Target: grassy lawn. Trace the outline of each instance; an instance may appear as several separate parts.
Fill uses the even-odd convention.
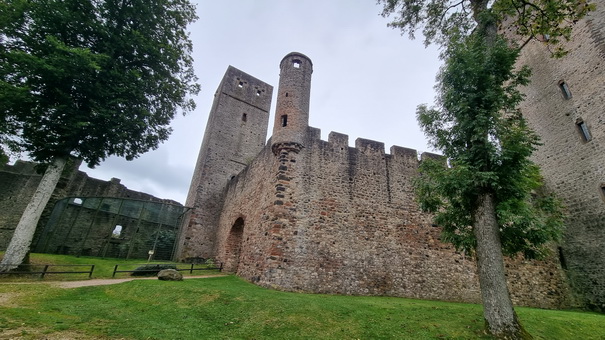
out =
[[[91,257],[83,256],[79,257],[63,255],[33,253],[30,257],[30,263],[35,265],[56,264],[83,265],[69,268],[65,267],[52,267],[48,270],[63,271],[90,271],[90,265],[95,265],[92,278],[112,278],[112,276],[115,265],[119,264],[119,270],[133,270],[141,264],[147,264],[147,260],[137,259],[133,259],[127,260],[123,259]],[[81,274],[49,274],[45,275],[45,280],[84,280],[88,279],[88,274],[79,273]],[[0,275],[0,282],[12,281],[39,280],[40,275],[36,274],[15,276],[13,275]],[[194,271],[192,275],[197,275],[218,274],[218,271]],[[130,273],[116,273],[115,278],[121,278],[130,277]],[[159,264],[166,263],[177,264],[169,261],[151,261],[150,264]],[[34,271],[40,271],[43,266],[36,266]],[[179,268],[184,268],[188,266],[183,264],[178,264]],[[4,253],[0,251],[0,259]],[[189,272],[183,272],[184,276]]]
[[[180,282],[169,282],[154,280],[138,280],[114,285],[65,289],[42,283],[23,284],[9,283],[0,285],[0,339],[490,339],[481,333],[483,324],[480,305],[441,302],[385,297],[360,297],[279,292],[258,287],[233,276],[224,276],[204,279],[190,279]],[[519,316],[528,331],[538,339],[605,339],[605,315],[591,313],[517,308]]]

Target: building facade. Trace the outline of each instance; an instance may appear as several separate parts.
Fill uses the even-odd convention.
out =
[[[237,89],[241,81],[256,85],[257,80],[230,67],[222,81],[211,112],[188,202],[194,208],[180,243],[180,258],[215,257],[223,263],[226,269],[262,286],[292,291],[362,295],[384,295],[456,301],[480,302],[480,294],[475,262],[440,240],[440,229],[431,223],[431,216],[421,212],[414,198],[412,183],[421,160],[435,155],[424,153],[419,157],[415,150],[394,146],[386,154],[383,143],[358,138],[350,148],[347,135],[331,132],[327,141],[321,140],[319,129],[308,126],[311,79],[314,64],[302,53],[290,53],[280,62],[280,75],[273,133],[266,145],[260,144],[262,127],[253,125],[254,135],[259,137],[255,152],[245,166],[216,174],[204,171],[213,166],[210,155],[219,161],[215,165],[226,170],[225,164],[238,157],[236,144],[242,137],[218,132],[241,131],[242,119],[254,102],[228,109],[220,106],[231,94],[223,89]],[[550,308],[563,308],[576,305],[557,255],[543,261],[508,260],[507,269],[513,299],[516,304]],[[214,207],[206,211],[199,203],[210,197]],[[203,193],[213,180],[211,197]]]
[[[563,201],[567,209],[566,231],[559,249],[560,258],[576,295],[583,305],[595,310],[605,311],[605,124],[605,0],[596,0],[596,10],[585,19],[577,23],[572,38],[564,47],[570,52],[562,59],[553,59],[547,45],[539,41],[532,41],[522,49],[519,65],[529,65],[532,69],[531,84],[523,89],[527,97],[520,107],[530,126],[541,138],[542,144],[534,154],[534,159],[541,167],[546,183]]]

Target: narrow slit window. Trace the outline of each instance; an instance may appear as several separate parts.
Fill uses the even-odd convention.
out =
[[[242,116],[242,121],[245,122],[247,121],[247,113],[243,113]]]
[[[605,201],[605,183],[602,183],[600,186],[600,192],[602,196],[602,197]]]
[[[590,141],[592,137],[591,136],[589,129],[586,123],[582,120],[578,120],[576,123],[576,124],[578,131],[580,134],[583,141],[586,142]]]
[[[241,80],[238,84],[238,87],[241,88],[242,88],[244,84]]]
[[[573,98],[567,83],[563,81],[560,81],[559,84],[558,84],[564,98],[565,100]]]
[[[299,60],[294,60],[293,63],[293,67],[296,68],[300,68],[301,64],[301,61]]]
[[[288,116],[286,115],[282,115],[281,118],[281,125],[282,127],[286,127],[288,123]]]

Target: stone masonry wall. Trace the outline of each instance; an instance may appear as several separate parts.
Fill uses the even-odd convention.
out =
[[[319,129],[309,128],[303,148],[283,147],[275,155],[266,147],[249,167],[229,183],[218,232],[218,259],[226,263],[226,269],[262,286],[294,291],[364,295],[384,295],[458,301],[479,302],[480,296],[474,261],[458,253],[449,245],[440,242],[440,229],[432,225],[430,217],[420,212],[413,198],[411,180],[416,175],[418,163],[416,151],[395,146],[385,155],[383,143],[358,139],[354,148],[349,147],[347,135],[331,133],[327,142],[320,140]],[[506,263],[515,304],[549,308],[569,307],[566,282],[556,258],[538,262],[515,260]]]
[[[230,179],[243,170],[263,148],[267,134],[269,114],[273,87],[235,68],[229,66],[217,91],[207,124],[186,203],[192,210],[186,217],[177,252],[180,259],[205,258],[214,256],[216,249],[215,239],[219,217],[223,202],[223,190]]]
[[[527,96],[522,106],[522,110],[530,125],[541,138],[542,144],[534,154],[534,159],[541,167],[548,186],[556,192],[566,205],[567,211],[566,230],[560,252],[571,283],[582,304],[597,310],[605,311],[605,121],[605,1],[597,0],[597,10],[575,27],[572,41],[567,43],[568,55],[561,59],[552,59],[546,45],[534,40],[523,49],[519,64],[529,65],[533,71],[530,85],[524,89]],[[572,97],[566,98],[562,92],[563,82],[568,88]],[[582,134],[582,123],[586,126],[590,134],[588,141]]]
[[[42,176],[35,169],[35,163],[23,161],[18,161],[13,165],[5,165],[0,168],[0,249],[4,250],[8,245],[21,216],[38,185]],[[75,197],[118,197],[169,203],[180,205],[178,202],[157,198],[151,195],[131,190],[120,184],[120,180],[114,178],[109,181],[104,181],[88,177],[86,173],[76,170],[81,163],[70,161],[40,219],[37,231],[41,231],[45,225],[55,204],[58,200],[68,196]],[[38,232],[35,236],[33,244],[37,243]]]

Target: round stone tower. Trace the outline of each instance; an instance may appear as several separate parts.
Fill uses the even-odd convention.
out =
[[[272,145],[273,151],[277,154],[279,149],[286,148],[300,149],[302,147],[309,121],[309,105],[310,97],[311,77],[313,70],[311,60],[302,53],[292,52],[285,56],[280,63],[280,76],[277,99],[275,119],[272,138]]]

